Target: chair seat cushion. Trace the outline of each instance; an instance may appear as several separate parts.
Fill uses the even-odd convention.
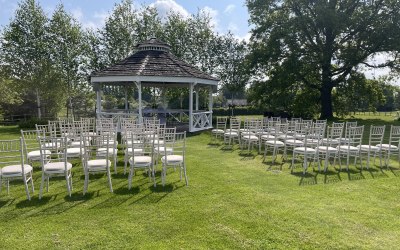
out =
[[[161,159],[161,160],[163,163],[172,164],[179,164],[183,162],[183,156],[181,155],[170,155],[166,156],[163,156]]]
[[[339,139],[333,139],[327,138],[323,138],[321,141],[322,144],[328,144],[335,145],[339,144],[340,140],[339,142]]]
[[[132,153],[132,149],[133,151],[135,154],[135,155],[139,155],[143,154],[143,149],[141,148],[133,148],[129,147],[128,149],[127,147],[127,153],[130,154]]]
[[[285,135],[280,135],[279,134],[278,139],[282,140],[286,140],[284,141],[289,140],[294,140],[295,139],[294,136],[292,136],[287,134]]]
[[[63,162],[51,162],[44,165],[44,171],[47,172],[53,172],[60,173],[65,171],[65,163]],[[68,162],[67,163],[67,170],[70,170],[72,168],[72,164]]]
[[[164,140],[155,139],[155,140],[150,140],[149,141],[150,144],[153,143],[153,141],[154,141],[155,146],[156,145],[164,145]]]
[[[27,154],[27,159],[30,160],[40,160],[41,158],[40,154],[40,150],[34,150],[36,151],[32,151]],[[44,154],[48,156],[51,154],[51,151],[48,150],[44,150]]]
[[[90,168],[106,168],[107,164],[108,161],[108,166],[111,166],[111,161],[106,159],[96,159],[94,160],[89,160],[87,163],[87,167]]]
[[[231,137],[238,137],[238,133],[236,132],[226,132],[225,131],[224,136]]]
[[[166,150],[167,155],[168,154],[171,154],[173,152],[173,148],[169,147],[155,147],[155,151],[163,154]]]
[[[306,147],[296,147],[295,149],[294,147],[294,151],[295,153],[306,154],[315,154],[316,152],[316,150],[312,148]]]
[[[361,145],[356,147],[359,148],[361,151],[366,152],[371,151],[369,152],[374,152],[379,151],[380,148],[376,146],[365,145]]]
[[[338,146],[337,149],[341,152],[345,152],[349,151],[354,152],[359,151],[359,148],[357,147],[345,145],[343,146]]]
[[[80,156],[81,154],[81,149],[79,148],[67,148],[67,156],[71,157],[74,156]]]
[[[376,146],[382,149],[382,150],[386,150],[395,151],[399,150],[398,146],[393,145],[389,144],[377,144]]]
[[[221,129],[212,129],[212,131],[210,131],[214,134],[223,134],[225,131]]]
[[[132,156],[129,160],[129,163],[135,165],[139,165],[150,164],[152,162],[152,158],[149,156],[136,156],[135,155],[134,160]]]
[[[328,152],[329,153],[333,153],[337,152],[337,149],[333,147],[332,147],[321,146],[317,147],[318,151],[324,153]]]
[[[269,140],[265,142],[266,145],[278,147],[282,147],[284,146],[284,142],[276,140],[277,141],[271,140]]]
[[[296,146],[300,146],[304,144],[303,141],[292,139],[288,139],[290,140],[286,140],[285,142],[287,145]]]
[[[2,175],[5,176],[9,175],[13,175],[17,176],[22,175],[22,169],[21,165],[10,165],[3,167],[1,170]],[[33,170],[32,166],[28,165],[29,164],[24,164],[24,169],[25,173],[28,173],[32,171]]]
[[[243,138],[243,139],[247,141],[258,141],[258,137],[254,135],[245,135],[241,137]]]
[[[262,135],[261,138],[263,140],[274,140],[275,138],[275,136],[267,134],[266,135]]]
[[[106,156],[107,152],[107,148],[98,148],[96,154],[98,156]],[[114,156],[114,152],[116,156],[118,152],[118,149],[108,148],[108,154],[112,156]]]

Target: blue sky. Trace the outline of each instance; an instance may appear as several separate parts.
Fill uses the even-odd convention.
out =
[[[157,8],[161,16],[172,9],[186,15],[197,13],[199,9],[208,12],[213,19],[214,28],[216,32],[225,33],[230,29],[238,38],[249,38],[248,15],[244,0],[133,0],[135,6],[139,7],[143,4],[146,5],[151,5]],[[112,10],[114,5],[121,0],[39,0],[40,4],[47,14],[50,15],[58,3],[62,3],[69,12],[85,27],[97,28],[102,26],[106,17]],[[19,1],[15,0],[0,0],[0,26],[4,26],[8,24],[17,6]]]

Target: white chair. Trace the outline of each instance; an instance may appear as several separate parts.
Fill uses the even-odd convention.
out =
[[[265,139],[263,143],[265,147],[264,150],[263,162],[265,161],[267,154],[269,148],[272,148],[272,164],[275,162],[279,149],[284,149],[285,145],[284,142],[279,140],[278,137],[287,134],[288,127],[288,123],[282,123],[284,124],[276,123],[274,131],[274,135],[270,135],[270,137],[264,137]],[[263,137],[262,135],[261,138],[263,138]]]
[[[57,176],[65,176],[67,189],[69,196],[71,196],[72,184],[72,164],[68,160],[66,151],[68,143],[67,137],[53,137],[49,136],[47,137],[39,137],[39,141],[41,157],[42,176],[39,197],[40,200],[42,198],[44,182],[47,180],[47,193],[49,190],[49,178]],[[49,155],[48,152],[52,152]]]
[[[105,172],[107,176],[110,192],[113,192],[110,169],[112,165],[110,158],[112,157],[110,153],[113,152],[115,143],[115,135],[111,133],[107,133],[105,134],[100,134],[93,136],[83,136],[82,141],[84,144],[84,151],[82,159],[82,164],[84,169],[84,173],[85,177],[83,194],[85,195],[88,189],[89,179],[89,174],[103,173]]]
[[[389,168],[391,155],[397,155],[397,159],[400,164],[400,126],[397,126],[391,125],[389,140],[388,144],[377,144],[376,146],[380,148],[380,150],[385,156],[385,165],[388,169]]]
[[[305,136],[303,140],[303,145],[299,147],[295,147],[293,150],[292,162],[291,167],[291,172],[293,172],[294,165],[294,161],[297,155],[298,156],[302,156],[303,158],[303,174],[305,174],[307,170],[309,162],[311,165],[311,161],[316,161],[318,151],[314,148],[319,148],[320,137],[324,128],[324,127],[317,124],[315,124],[310,127],[306,126],[304,130],[305,132],[304,134]],[[320,167],[318,164],[319,170],[320,172]]]
[[[144,128],[142,124],[137,124],[132,127],[125,127],[125,132],[124,130],[122,137],[121,135],[122,142],[124,149],[124,174],[126,174],[127,165],[130,158],[132,154],[134,154],[138,156],[143,155],[143,149],[141,146],[146,138],[144,132]],[[134,143],[133,145],[131,144]],[[138,147],[135,146],[140,146]]]
[[[309,129],[308,124],[309,123],[297,122],[299,123],[295,123],[295,127],[293,133],[293,138],[288,138],[284,141],[285,145],[284,152],[284,158],[286,159],[289,151],[293,152],[293,149],[297,147],[301,147],[304,146],[304,140],[306,137],[307,129]]]
[[[347,144],[349,143],[348,139],[349,135],[348,137],[348,132],[349,128],[354,127],[358,126],[357,125],[357,121],[347,121],[345,124],[344,136],[342,136],[341,141],[342,144]]]
[[[348,172],[350,162],[350,158],[353,157],[354,159],[354,165],[356,165],[358,157],[360,160],[360,165],[362,168],[362,160],[360,157],[360,144],[361,146],[364,129],[364,126],[357,126],[355,127],[348,127],[347,134],[345,140],[343,141],[348,143],[346,144],[340,144],[337,148],[338,151],[335,157],[334,163],[338,157],[339,161],[340,170],[342,169],[341,160],[342,158],[346,159],[346,168]]]
[[[155,131],[152,135],[148,134],[138,134],[134,136],[131,136],[131,142],[129,147],[131,148],[130,152],[131,152],[129,159],[130,168],[129,171],[128,184],[128,188],[131,189],[133,176],[135,175],[135,171],[140,170],[148,171],[149,178],[153,180],[153,185],[156,186],[154,164],[155,160],[154,158],[155,136],[157,132]]]
[[[24,150],[28,164],[32,164],[35,162],[40,162],[41,160],[39,143],[38,142],[39,131],[35,130],[21,130],[21,134]],[[49,150],[46,154],[50,154]]]
[[[98,132],[100,136],[101,135],[105,136],[104,139],[103,144],[104,142],[104,147],[101,147],[97,149],[98,151],[97,156],[100,157],[106,157],[106,141],[108,145],[107,149],[108,151],[107,159],[112,157],[113,161],[114,169],[115,174],[117,174],[117,168],[118,148],[117,131],[116,127],[113,127],[113,128],[105,130],[104,128]],[[90,136],[86,138],[85,136],[86,140],[92,139]]]
[[[227,123],[227,117],[217,117],[217,121],[216,128],[211,130],[211,134],[216,138],[214,139],[222,138],[225,132]]]
[[[240,141],[242,145],[241,146],[242,149],[247,146],[248,153],[249,151],[250,153],[250,149],[252,149],[253,145],[258,145],[259,147],[257,148],[260,148],[261,144],[260,143],[260,136],[256,134],[259,133],[262,128],[262,121],[258,119],[250,119],[246,122],[248,123],[247,128],[245,131],[240,132]]]
[[[371,125],[370,130],[369,139],[369,143],[366,145],[360,145],[358,146],[360,151],[360,157],[362,157],[362,155],[367,155],[367,162],[366,166],[368,170],[369,169],[370,159],[372,153],[374,156],[374,163],[376,155],[378,155],[380,160],[380,167],[382,167],[382,154],[381,147],[376,146],[378,145],[382,145],[383,138],[385,130],[385,125],[381,126],[377,126]],[[361,170],[363,166],[361,164]]]
[[[240,132],[240,128],[241,122],[239,118],[235,117],[231,117],[230,122],[230,128],[225,131],[224,136],[224,143],[227,144],[227,143],[230,145],[236,141],[240,144],[240,138],[239,134]]]
[[[182,181],[182,173],[184,176],[187,187],[188,181],[186,170],[186,162],[185,158],[186,144],[186,132],[181,133],[176,133],[174,139],[170,141],[165,141],[165,150],[164,155],[161,159],[162,165],[162,182],[163,186],[165,185],[167,170],[172,167],[174,168],[179,167],[180,171],[180,178]],[[167,151],[168,148],[172,148],[173,153],[169,154]]]
[[[158,131],[158,138],[156,139],[154,139],[154,145],[155,163],[157,166],[159,157],[164,155],[165,151],[165,147],[164,149],[166,139],[167,140],[173,140],[174,137],[176,132],[176,128],[169,128],[161,127]],[[168,148],[167,151],[167,153],[171,153],[172,148]],[[151,143],[151,138],[150,141]]]
[[[324,172],[326,172],[328,168],[329,164],[329,160],[330,158],[334,158],[337,153],[337,149],[336,147],[340,144],[340,140],[343,132],[343,125],[342,127],[338,127],[332,126],[333,127],[328,127],[327,132],[327,138],[323,138],[321,141],[320,145],[316,148],[316,154],[318,165],[319,170],[321,166],[321,159],[325,160],[324,161]]]
[[[14,140],[0,140],[0,192],[2,188],[2,181],[5,180],[7,184],[7,194],[9,194],[9,181],[15,179],[22,179],[24,184],[26,194],[28,200],[31,200],[28,184],[30,181],[32,189],[32,192],[34,192],[33,176],[33,169],[31,165],[25,163],[25,155],[23,143],[22,138]]]

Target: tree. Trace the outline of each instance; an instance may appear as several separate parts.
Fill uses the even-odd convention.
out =
[[[4,29],[3,34],[1,60],[10,70],[10,77],[14,78],[14,83],[19,84],[22,90],[35,93],[37,106],[38,117],[41,118],[41,92],[46,86],[42,80],[43,69],[46,68],[49,57],[45,40],[47,19],[42,8],[37,4],[35,0],[26,0],[19,3],[18,8],[15,13],[14,19]]]
[[[221,37],[221,42],[222,48],[219,52],[219,60],[220,66],[218,69],[218,75],[221,80],[223,90],[227,90],[229,94],[233,105],[233,100],[236,95],[241,94],[241,96],[244,96],[246,86],[249,81],[250,76],[248,73],[245,59],[248,53],[247,49],[247,44],[243,41],[239,41],[238,39],[234,38],[233,34],[229,32],[229,33]]]
[[[400,28],[399,22],[400,18],[400,2],[389,0],[364,1],[356,0],[324,0],[320,1],[298,0],[247,0],[247,4],[250,14],[250,21],[253,25],[251,43],[252,52],[249,58],[254,73],[264,80],[264,84],[272,85],[278,82],[285,82],[284,87],[281,88],[280,94],[285,95],[284,89],[290,92],[295,92],[299,88],[305,91],[317,91],[319,96],[312,105],[319,105],[321,118],[333,118],[332,93],[334,88],[346,83],[352,72],[359,71],[362,64],[368,67],[390,67],[394,68],[399,50]],[[387,53],[393,56],[386,61],[377,65],[368,64],[368,59],[380,53]]]
[[[110,16],[106,20],[105,25],[103,30],[100,30],[100,38],[101,42],[104,47],[104,53],[107,61],[105,63],[108,65],[113,64],[125,58],[130,55],[133,51],[135,46],[138,41],[135,28],[138,22],[137,13],[133,6],[132,0],[123,0],[120,4],[116,4]]]
[[[84,56],[84,35],[80,26],[72,16],[65,11],[63,5],[59,4],[53,14],[49,23],[48,40],[53,45],[49,47],[52,58],[53,66],[62,77],[56,81],[59,87],[63,86],[67,91],[59,97],[67,97],[67,118],[73,106],[72,101],[75,95],[79,94],[81,91],[82,82],[86,81],[85,76],[80,70],[81,65],[85,62]],[[63,98],[60,98],[60,103]]]

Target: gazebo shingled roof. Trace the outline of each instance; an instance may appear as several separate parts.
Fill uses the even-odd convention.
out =
[[[151,37],[151,39],[139,44],[135,47],[139,50],[125,59],[111,66],[91,74],[91,82],[95,91],[97,96],[96,111],[97,117],[107,116],[111,115],[117,117],[125,114],[103,112],[101,107],[103,86],[112,85],[119,85],[126,86],[136,85],[138,92],[138,116],[141,121],[143,113],[142,107],[142,87],[159,87],[163,88],[174,87],[189,87],[189,131],[192,132],[212,128],[212,93],[217,90],[219,79],[201,71],[194,66],[183,61],[170,53],[170,46],[166,43]],[[199,91],[195,90],[201,87],[209,88],[209,94],[208,111],[199,110]],[[125,113],[129,114],[128,106],[127,88],[125,88]],[[195,106],[192,104],[195,99]],[[195,98],[192,97],[195,93]]]
[[[154,38],[153,38],[145,42],[137,45],[138,51],[125,59],[111,66],[99,71],[92,73],[90,77],[117,76],[146,76],[173,77],[196,78],[214,81],[218,81],[220,80],[201,71],[195,67],[183,61],[169,52],[169,45]],[[158,48],[153,50],[151,46],[157,47]]]

